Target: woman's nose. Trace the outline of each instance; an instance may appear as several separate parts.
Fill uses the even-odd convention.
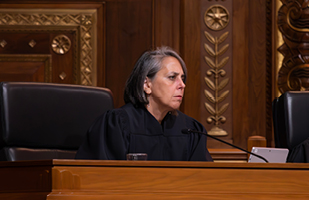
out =
[[[181,79],[180,78],[179,87],[180,88],[185,88],[186,85],[185,84],[183,80]]]

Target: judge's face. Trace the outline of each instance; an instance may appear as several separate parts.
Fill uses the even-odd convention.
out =
[[[185,77],[182,67],[180,63],[176,58],[172,57],[167,57],[162,60],[161,69],[157,73],[153,79],[146,78],[144,85],[144,91],[148,94],[149,106],[159,111],[166,112],[177,109],[179,108],[183,98],[184,91],[185,85],[183,81]]]

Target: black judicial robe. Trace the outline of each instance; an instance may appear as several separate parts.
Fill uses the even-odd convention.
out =
[[[189,129],[206,132],[205,128],[197,121],[179,111],[175,114],[168,113],[160,124],[146,108],[142,107],[135,107],[129,103],[120,108],[108,111],[96,120],[94,124],[90,128],[83,143],[80,147],[76,155],[76,159],[91,159],[114,160],[126,160],[126,153],[147,153],[148,157],[147,160],[192,161],[213,161],[206,147],[206,136],[194,133],[188,134],[182,134],[181,129]]]
[[[309,138],[307,138],[307,139],[295,147],[291,149],[290,150],[287,158],[287,162],[298,163],[309,163]]]

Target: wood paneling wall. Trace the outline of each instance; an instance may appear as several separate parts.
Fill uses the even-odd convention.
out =
[[[227,74],[232,82],[232,87],[229,95],[233,96],[229,103],[229,107],[231,116],[227,115],[227,121],[231,121],[231,127],[227,127],[228,135],[221,138],[227,141],[231,142],[246,149],[247,140],[250,136],[257,135],[263,136],[267,138],[267,145],[271,147],[272,137],[272,123],[271,114],[272,86],[273,78],[271,61],[272,49],[271,41],[272,35],[272,18],[273,6],[271,1],[258,0],[256,1],[245,0],[221,1],[196,1],[184,0],[182,6],[181,52],[187,64],[189,77],[186,89],[186,94],[183,107],[184,112],[201,121],[209,131],[210,125],[205,122],[208,115],[204,105],[205,99],[203,92],[207,87],[203,78],[205,75],[205,70],[201,68],[204,64],[204,58],[205,54],[200,47],[204,36],[201,20],[203,20],[201,16],[205,10],[200,10],[207,5],[223,5],[229,12],[232,25],[230,34],[231,36],[229,43],[232,49],[231,64],[227,66],[232,69],[231,74]],[[214,141],[209,140],[209,148],[230,148]],[[217,36],[223,33],[213,31],[212,34]]]
[[[106,81],[101,85],[111,89],[114,95],[116,108],[124,104],[123,97],[123,93],[125,82],[139,56],[146,50],[152,48],[153,44],[153,4],[151,0],[131,0],[127,1],[106,1],[106,69],[104,74],[102,74]]]
[[[273,8],[271,0],[156,0],[104,0],[74,1],[66,0],[42,1],[34,0],[30,1],[6,0],[0,2],[0,9],[11,8],[21,8],[25,9],[32,8],[74,9],[96,9],[96,54],[95,85],[110,88],[114,95],[115,107],[119,107],[124,104],[123,99],[123,91],[125,82],[139,56],[146,50],[159,46],[165,45],[170,46],[180,53],[187,65],[188,75],[184,101],[181,107],[181,111],[199,120],[208,130],[213,126],[205,122],[209,115],[204,105],[206,100],[203,90],[207,89],[205,82],[205,63],[204,59],[205,53],[203,46],[206,40],[204,34],[205,29],[216,37],[228,30],[229,34],[225,44],[229,44],[229,52],[225,56],[230,56],[226,71],[230,81],[228,87],[230,92],[226,102],[230,104],[226,112],[227,123],[222,125],[228,134],[221,138],[246,149],[248,136],[257,135],[266,137],[268,146],[271,146],[272,139],[271,120],[271,106],[273,82],[272,64],[272,31],[274,27],[272,18]],[[228,10],[230,23],[228,28],[222,32],[210,31],[206,29],[203,20],[205,9],[213,5],[222,5]],[[209,139],[208,144],[210,148],[231,148]],[[2,30],[8,27],[0,27]]]

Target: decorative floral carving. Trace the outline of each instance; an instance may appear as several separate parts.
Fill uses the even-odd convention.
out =
[[[212,115],[206,119],[208,123],[214,122],[214,126],[208,133],[211,135],[222,136],[227,135],[227,132],[220,128],[219,127],[219,123],[225,123],[226,119],[223,114],[227,109],[230,103],[226,103],[220,107],[219,103],[226,99],[229,93],[229,90],[224,90],[229,81],[229,77],[221,80],[218,78],[226,76],[226,72],[223,68],[229,60],[229,57],[225,57],[219,61],[219,57],[224,54],[228,50],[229,44],[224,45],[221,49],[218,45],[225,41],[228,36],[228,32],[224,33],[218,38],[213,36],[209,33],[205,31],[205,36],[210,43],[214,45],[214,49],[205,43],[204,47],[206,51],[211,57],[205,56],[205,60],[208,65],[211,69],[209,69],[206,73],[208,77],[205,77],[205,82],[211,91],[205,89],[204,93],[207,99],[210,103],[205,102],[205,107],[207,111]],[[214,76],[214,82],[209,77]]]
[[[279,91],[282,93],[293,90],[309,90],[309,48],[308,50],[309,42],[309,20],[308,7],[309,3],[308,1],[292,0],[288,1],[284,0],[281,0],[283,4],[282,5],[278,13],[278,26],[283,38],[284,44],[279,47],[278,50],[284,57],[281,67],[278,74],[278,82],[277,82]]]
[[[64,54],[68,52],[70,50],[71,46],[71,41],[67,36],[63,35],[59,35],[57,36],[52,40],[52,44],[51,45],[54,52],[58,54]]]

